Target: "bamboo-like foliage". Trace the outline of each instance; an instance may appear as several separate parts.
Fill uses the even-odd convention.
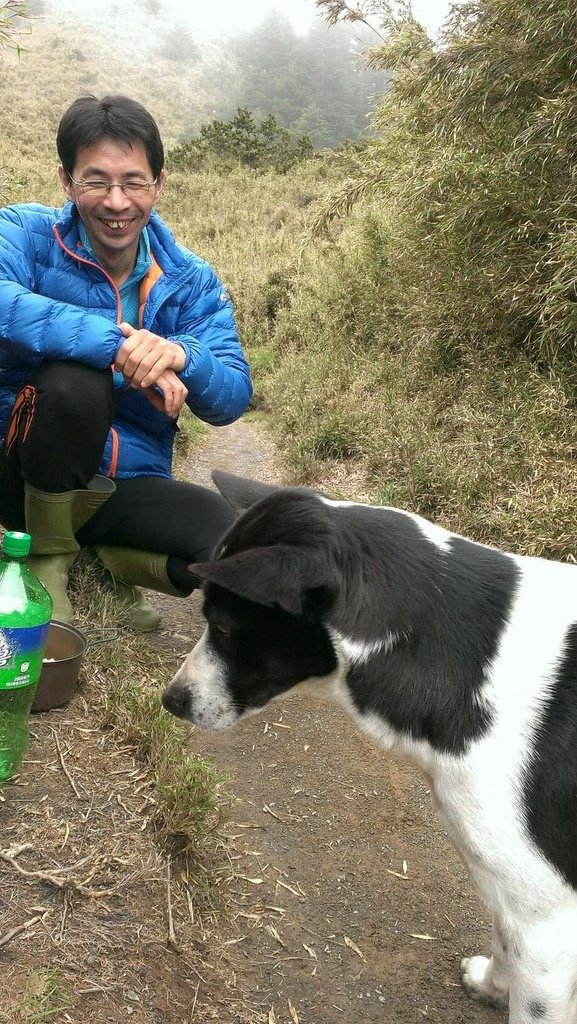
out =
[[[4,0],[0,5],[0,48],[12,48],[20,52],[22,49],[17,38],[22,35],[22,22],[29,18],[29,6],[25,0]]]
[[[453,343],[493,348],[509,344],[574,377],[577,311],[577,8],[565,0],[476,0],[454,7],[436,46],[404,5],[376,2],[354,8],[339,0],[316,0],[327,21],[380,19],[379,32],[387,40],[370,52],[373,65],[393,71],[393,86],[373,118],[377,137],[358,158],[358,174],[331,196],[317,217],[315,229],[325,228],[364,194],[376,195],[402,249],[397,260],[404,277],[398,288],[423,292],[415,307],[410,330],[451,339]]]

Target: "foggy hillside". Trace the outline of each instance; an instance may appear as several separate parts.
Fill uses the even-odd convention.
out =
[[[17,41],[21,50],[1,49],[0,58],[5,110],[4,133],[16,157],[39,157],[44,150],[53,155],[54,132],[63,109],[79,94],[125,92],[148,106],[159,122],[168,148],[197,134],[201,125],[215,118],[230,118],[239,107],[251,109],[257,119],[273,113],[282,125],[301,135],[308,134],[317,147],[335,146],[347,138],[360,138],[368,132],[368,113],[387,81],[382,72],[368,71],[361,54],[370,37],[343,25],[330,29],[317,17],[306,32],[298,34],[284,15],[270,12],[258,26],[239,33],[211,38],[197,32],[183,14],[179,18],[159,0],[136,3],[129,0],[73,8],[56,0],[32,0],[29,6],[33,19],[23,23]]]

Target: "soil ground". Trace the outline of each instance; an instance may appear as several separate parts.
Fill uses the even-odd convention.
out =
[[[64,1024],[200,1024],[216,1020],[223,1024],[411,1024],[427,1020],[447,1024],[496,1022],[505,1016],[471,1002],[459,987],[459,956],[488,950],[489,923],[461,864],[432,812],[425,784],[416,772],[375,748],[340,710],[299,695],[279,702],[225,734],[189,733],[190,749],[213,760],[238,798],[231,825],[233,865],[222,913],[198,913],[186,885],[172,878],[147,826],[150,798],[145,774],[131,747],[122,748],[98,721],[94,689],[105,680],[91,679],[65,709],[33,716],[31,747],[18,779],[4,787],[0,804],[0,928],[1,1024],[49,1020]],[[213,466],[267,481],[282,480],[277,453],[258,421],[247,418],[232,426],[210,432],[185,469],[190,479],[208,484]],[[150,594],[163,612],[164,627],[150,637],[152,651],[163,658],[165,684],[202,629],[199,594],[186,601]],[[39,1015],[51,984],[51,1008],[63,983],[62,1006],[49,1016]]]

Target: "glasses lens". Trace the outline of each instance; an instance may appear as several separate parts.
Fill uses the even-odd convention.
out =
[[[123,190],[125,194],[132,195],[138,195],[149,191],[149,182],[135,181],[133,182],[125,182],[123,185]]]
[[[112,187],[119,187],[125,195],[132,196],[143,194],[148,192],[151,184],[155,184],[155,182],[138,181],[132,181],[121,183],[116,186],[115,184],[97,180],[87,180],[74,183],[80,186],[83,193],[88,195],[101,196],[109,194]]]
[[[102,195],[106,194],[108,190],[108,186],[106,182],[94,180],[95,181],[86,181],[82,182],[82,190],[85,194],[92,195]]]

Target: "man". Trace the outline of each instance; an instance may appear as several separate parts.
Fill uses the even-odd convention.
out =
[[[61,118],[57,136],[60,181],[68,202],[60,209],[25,203],[0,210],[0,460],[0,524],[9,529],[27,530],[32,536],[31,568],[51,592],[54,618],[69,622],[74,614],[67,592],[68,572],[81,546],[90,546],[111,573],[118,598],[135,629],[145,631],[158,625],[159,615],[137,590],[138,585],[186,597],[196,585],[186,566],[206,557],[234,518],[230,508],[216,492],[171,478],[172,455],[178,416],[185,402],[197,417],[213,425],[229,424],[243,413],[251,397],[250,373],[238,338],[230,299],[211,267],[177,243],[155,208],[165,184],[163,144],[155,120],[141,104],[122,96],[77,98]]]

